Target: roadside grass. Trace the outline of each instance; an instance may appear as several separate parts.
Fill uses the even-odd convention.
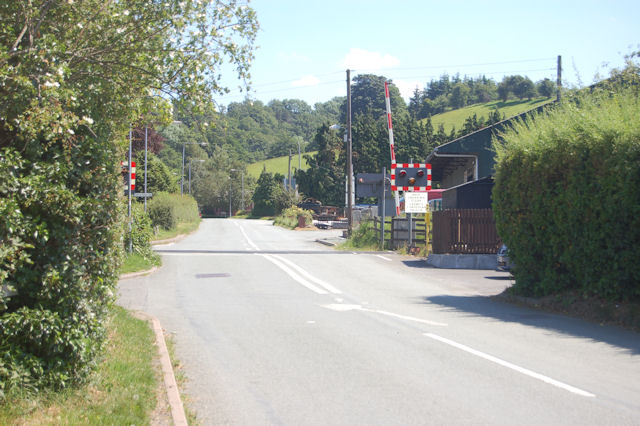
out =
[[[152,415],[157,405],[159,392],[164,392],[159,371],[154,364],[157,354],[153,332],[146,321],[136,319],[124,309],[115,306],[108,325],[108,340],[103,358],[87,384],[58,392],[46,391],[36,395],[25,392],[21,394],[9,394],[0,408],[0,425],[45,425],[62,424],[66,425],[107,424],[133,425],[150,424]]]
[[[379,233],[376,229],[372,220],[367,220],[360,223],[360,225],[353,229],[351,237],[347,239],[336,247],[339,249],[346,250],[380,251],[380,246]]]
[[[169,230],[161,229],[158,230],[153,237],[153,241],[159,241],[173,238],[179,235],[184,235],[189,234],[197,230],[200,224],[200,221],[196,222],[179,222],[175,228]]]
[[[120,269],[120,274],[124,274],[129,273],[150,270],[155,266],[159,266],[161,263],[161,259],[159,255],[152,253],[152,257],[148,258],[137,253],[132,253],[127,255],[123,264]]]
[[[435,115],[431,118],[433,127],[437,131],[439,125],[443,124],[446,133],[448,134],[455,125],[457,131],[462,128],[466,119],[476,114],[478,118],[483,117],[487,119],[494,109],[498,109],[500,114],[505,116],[503,118],[508,118],[538,107],[553,100],[549,98],[536,98],[531,100],[509,100],[505,102],[499,100],[481,104],[477,104]],[[426,119],[421,121],[426,122]]]
[[[247,165],[247,174],[257,179],[262,172],[263,168],[266,168],[266,171],[270,173],[279,173],[283,175],[288,175],[289,160],[289,156],[284,156],[263,160]],[[317,153],[317,151],[301,153],[301,170],[307,170],[309,167],[303,155],[313,155]],[[297,152],[292,158],[291,165],[292,173],[298,169],[298,163]]]

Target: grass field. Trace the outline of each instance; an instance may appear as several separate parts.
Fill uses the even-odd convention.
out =
[[[264,167],[266,167],[267,172],[274,173],[279,173],[285,176],[288,176],[288,156],[282,156],[253,163],[247,166],[247,173],[257,179],[260,175]],[[305,170],[309,168],[309,166],[304,158],[305,155],[311,155],[316,154],[316,151],[301,154],[301,169]],[[292,175],[298,168],[299,163],[297,154],[292,157],[291,165]]]
[[[432,118],[432,123],[435,131],[437,131],[439,125],[443,124],[447,135],[455,125],[456,131],[462,127],[466,119],[476,114],[478,118],[483,117],[487,119],[490,114],[497,107],[500,113],[506,119],[521,113],[538,107],[553,100],[548,98],[537,98],[530,101],[524,100],[510,100],[506,102],[498,101],[493,101],[488,103],[472,105],[467,107],[435,115]]]

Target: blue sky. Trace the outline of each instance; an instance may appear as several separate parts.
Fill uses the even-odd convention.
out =
[[[603,0],[557,1],[538,0],[529,2],[512,1],[350,0],[253,0],[249,4],[257,13],[261,28],[251,72],[252,84],[251,98],[267,102],[272,99],[302,99],[311,105],[346,94],[346,69],[352,69],[352,77],[360,73],[372,73],[392,79],[407,100],[416,86],[423,88],[427,82],[444,74],[476,77],[483,74],[499,82],[504,75],[518,74],[527,75],[535,81],[548,77],[555,81],[557,56],[562,55],[564,83],[570,85],[589,85],[597,73],[606,76],[610,68],[623,66],[624,55],[640,48],[640,1]],[[219,97],[218,102],[222,104],[243,100],[246,95],[235,90],[230,94]],[[238,80],[229,76],[227,84],[235,88]]]

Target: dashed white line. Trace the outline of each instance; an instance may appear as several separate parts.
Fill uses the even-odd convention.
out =
[[[393,260],[391,259],[390,259],[384,256],[380,255],[375,255],[375,256],[384,260],[387,261],[391,262]]]
[[[432,333],[424,333],[425,336],[449,345],[505,367],[511,369],[520,373],[539,380],[578,395],[586,397],[595,397],[595,395],[591,393],[535,372],[511,363],[496,357],[474,349],[470,347],[445,338]]]

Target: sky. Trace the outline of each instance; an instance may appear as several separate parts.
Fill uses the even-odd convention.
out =
[[[555,81],[558,54],[562,57],[563,85],[576,87],[592,84],[597,75],[607,77],[611,68],[624,66],[624,55],[640,50],[640,1],[614,0],[547,1],[405,0],[252,0],[249,4],[256,12],[261,27],[256,40],[257,47],[252,65],[250,98],[266,103],[274,99],[302,99],[312,106],[346,94],[346,70],[351,69],[351,77],[366,73],[381,75],[393,81],[407,102],[417,87],[422,90],[428,82],[444,74],[477,77],[483,75],[498,82],[506,75],[527,75],[535,82],[545,78]],[[248,93],[236,90],[238,79],[228,69],[223,75],[232,92],[217,98],[217,102],[223,105],[244,100]]]

